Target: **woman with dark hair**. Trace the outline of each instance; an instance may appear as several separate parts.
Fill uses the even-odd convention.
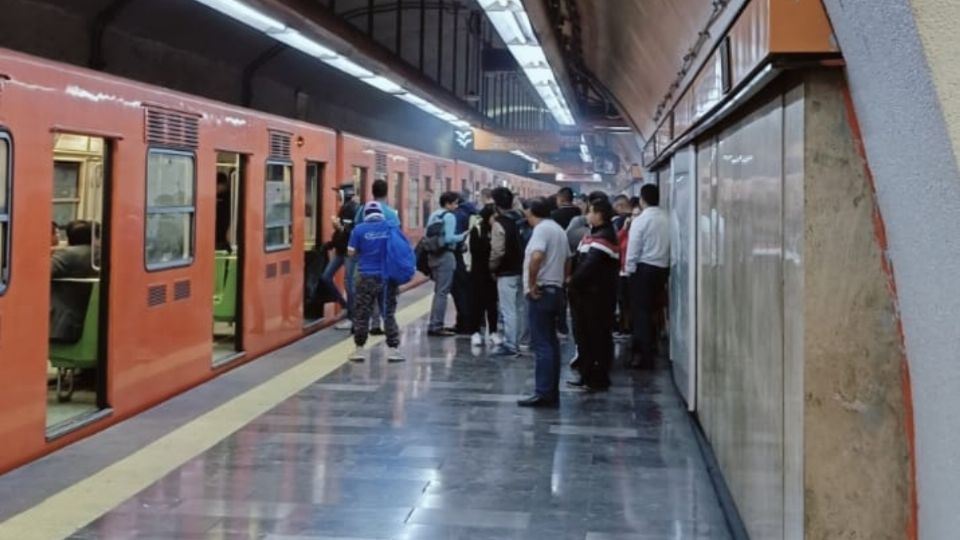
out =
[[[585,235],[578,248],[577,262],[568,284],[575,297],[590,300],[572,303],[577,312],[575,317],[578,357],[575,367],[582,378],[567,384],[595,391],[605,391],[610,385],[609,372],[614,354],[614,348],[612,334],[614,325],[620,256],[616,233],[612,224],[614,213],[613,207],[607,199],[596,198],[591,201],[587,219],[591,228],[589,234]]]
[[[470,286],[472,297],[469,325],[474,332],[470,342],[474,346],[482,346],[484,340],[483,336],[484,322],[486,320],[486,331],[489,336],[493,336],[497,332],[498,304],[497,282],[489,268],[489,263],[491,252],[491,219],[495,213],[494,204],[487,204],[479,212],[480,221],[470,230],[469,249],[471,255]]]

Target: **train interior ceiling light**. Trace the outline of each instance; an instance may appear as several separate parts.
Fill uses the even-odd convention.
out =
[[[557,122],[562,126],[572,126],[576,123],[561,89],[534,32],[528,16],[520,0],[478,0],[489,19],[531,83],[534,87]]]
[[[346,57],[306,36],[297,30],[290,27],[240,0],[193,0],[236,20],[269,36],[301,52],[317,59],[377,89],[394,96],[458,128],[466,129],[471,127],[470,123],[454,114],[444,110],[427,100],[410,92],[400,84],[384,76],[377,74]]]

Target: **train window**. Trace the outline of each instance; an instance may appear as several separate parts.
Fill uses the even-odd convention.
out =
[[[353,176],[354,188],[356,195],[361,201],[365,201],[367,196],[367,168],[355,166],[353,168]]]
[[[78,218],[81,198],[81,171],[82,161],[64,161],[56,160],[54,166],[53,220],[62,228]]]
[[[393,201],[393,205],[397,212],[401,223],[404,223],[406,211],[402,206],[402,192],[404,188],[404,173],[400,172],[395,172],[394,186],[392,191]]]
[[[145,258],[148,271],[188,265],[192,262],[194,250],[195,180],[195,157],[190,153],[159,149],[150,149],[148,154],[147,181]]]
[[[10,208],[11,171],[9,166],[10,158],[10,139],[6,133],[0,131],[0,294],[4,291],[9,281],[10,273],[10,219],[11,215]]]
[[[304,230],[305,234],[304,243],[306,252],[314,249],[319,240],[320,220],[320,215],[322,211],[321,198],[321,172],[322,164],[314,162],[308,162],[306,169],[306,195],[304,220]]]
[[[292,243],[292,165],[286,163],[268,162],[266,171],[265,192],[265,249],[270,252],[289,248]]]
[[[420,214],[419,210],[420,190],[420,179],[412,176],[409,183],[409,190],[407,200],[407,212],[408,226],[412,228],[420,228]]]

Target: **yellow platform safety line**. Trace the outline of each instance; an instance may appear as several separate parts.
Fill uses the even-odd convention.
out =
[[[258,417],[332,372],[345,363],[354,345],[352,339],[347,338],[193,420],[141,449],[61,491],[38,504],[0,524],[0,539],[35,540],[59,540],[69,536],[229,436]],[[400,327],[411,323],[428,313],[432,298],[428,296],[399,311],[397,317]],[[383,337],[371,337],[368,347],[383,342]]]

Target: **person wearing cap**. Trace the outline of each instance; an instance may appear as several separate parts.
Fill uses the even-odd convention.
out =
[[[379,203],[385,221],[400,228],[401,224],[397,210],[392,207],[387,203],[387,199],[389,191],[389,186],[387,181],[382,179],[375,179],[371,187],[372,193],[375,202]],[[383,330],[381,325],[383,306],[378,303],[374,310],[370,333],[374,335],[383,335]],[[361,204],[358,208],[354,220],[355,225],[361,223],[365,220],[364,215],[365,206]]]
[[[375,306],[381,303],[388,350],[387,359],[390,363],[403,361],[404,357],[398,348],[400,343],[400,333],[395,314],[397,306],[397,286],[385,279],[384,273],[388,239],[390,235],[390,228],[397,226],[387,222],[381,204],[373,200],[363,206],[363,222],[356,225],[351,233],[348,245],[348,256],[357,262],[357,277],[354,301],[354,341],[357,348],[350,357],[350,361],[361,362],[366,360],[365,346],[368,338],[370,320]]]
[[[338,215],[333,218],[334,231],[331,241],[326,245],[327,249],[333,248],[334,254],[323,273],[322,280],[333,296],[341,306],[347,308],[347,318],[335,327],[346,331],[352,328],[353,311],[352,304],[354,293],[354,275],[355,265],[353,261],[347,258],[348,243],[354,224],[356,214],[360,206],[356,200],[353,183],[346,183],[332,189],[339,193],[341,205]],[[346,290],[346,300],[334,282],[334,277],[340,268],[346,266],[345,280]]]
[[[382,179],[375,179],[371,187],[371,190],[374,201],[379,203],[383,213],[384,218],[387,223],[393,224],[400,226],[401,224],[397,210],[388,204],[387,200],[389,192],[389,186],[387,181]],[[360,223],[364,221],[364,207],[360,206],[357,210],[355,218],[355,223]]]

